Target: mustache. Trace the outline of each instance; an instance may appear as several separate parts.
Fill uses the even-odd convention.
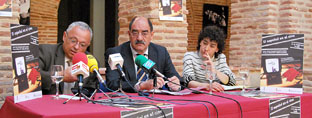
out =
[[[137,40],[136,39],[135,44],[144,44],[145,46],[145,41],[141,40]]]

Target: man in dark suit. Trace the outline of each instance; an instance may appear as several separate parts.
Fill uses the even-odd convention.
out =
[[[64,30],[63,37],[63,43],[55,44],[43,44],[39,45],[39,62],[40,72],[42,79],[42,90],[43,94],[55,94],[56,92],[56,88],[51,79],[50,73],[49,72],[51,68],[52,65],[62,65],[65,69],[64,75],[63,82],[60,83],[60,93],[69,94],[71,93],[71,90],[69,90],[75,86],[75,81],[77,81],[77,77],[76,76],[72,76],[71,71],[71,65],[72,65],[71,61],[74,55],[78,52],[86,52],[88,46],[90,45],[92,37],[92,31],[90,27],[86,23],[79,21],[71,23],[65,32]],[[93,79],[97,76],[94,74],[90,74],[89,78],[93,78],[91,79],[84,79],[84,87],[87,87],[94,88],[95,83],[96,79]]]
[[[175,69],[173,65],[168,52],[165,47],[149,42],[152,40],[154,33],[152,24],[150,20],[143,17],[134,17],[130,23],[129,28],[128,34],[131,40],[118,46],[113,48],[108,49],[105,54],[106,68],[107,68],[106,73],[107,84],[110,89],[117,90],[120,86],[119,81],[121,82],[121,86],[124,91],[129,92],[135,92],[132,87],[133,87],[139,90],[148,90],[153,89],[153,80],[149,79],[145,81],[138,81],[137,76],[137,71],[139,67],[136,66],[134,60],[138,54],[144,55],[149,59],[156,63],[156,69],[161,73],[165,75],[171,81],[178,84],[178,85],[169,82],[167,84],[169,88],[168,89],[172,91],[178,91],[182,88],[179,85],[182,81],[181,78]],[[130,85],[123,79],[121,79],[120,75],[117,70],[111,70],[108,63],[109,54],[120,53],[124,60],[123,71],[125,72],[126,78],[130,80]],[[165,81],[161,78],[157,76],[157,88],[161,88],[165,85]]]

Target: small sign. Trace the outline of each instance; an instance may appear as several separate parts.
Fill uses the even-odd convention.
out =
[[[271,99],[270,102],[269,109],[270,113],[270,118],[300,118],[301,116],[301,110],[300,101],[300,97],[294,97],[292,98]]]
[[[304,34],[271,34],[267,35],[262,35],[262,46],[261,55],[262,53],[261,62],[261,71],[262,75],[260,79],[260,85],[261,91],[269,92],[288,93],[302,94],[303,90],[302,86],[303,82],[303,63],[304,41]]]
[[[158,108],[150,109],[143,109],[137,110],[125,111],[121,111],[121,118],[173,118],[173,108],[169,107],[171,108],[166,108],[156,109]]]
[[[25,25],[23,25],[11,24],[11,49],[12,53],[13,81],[13,86],[14,102],[16,103],[28,100],[42,97],[41,85],[41,80],[39,64],[39,51],[38,32],[37,28]]]
[[[144,67],[148,69],[151,69],[155,64],[156,63],[150,60],[149,60],[147,61],[143,64],[143,68]]]

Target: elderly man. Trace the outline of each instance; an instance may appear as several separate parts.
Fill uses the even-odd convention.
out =
[[[179,85],[182,80],[177,72],[174,67],[171,60],[168,52],[166,48],[162,46],[152,43],[151,41],[153,38],[154,33],[152,24],[150,20],[146,18],[142,17],[134,17],[129,25],[129,29],[128,33],[130,41],[124,43],[119,46],[112,48],[108,49],[105,54],[106,64],[106,76],[108,87],[116,91],[120,86],[119,81],[121,82],[122,90],[129,92],[134,92],[133,87],[139,90],[149,90],[154,88],[152,79],[148,79],[144,81],[141,81],[140,77],[136,76],[140,73],[141,69],[136,65],[134,61],[137,55],[142,55],[156,63],[156,67],[158,71],[166,76],[171,81],[178,84],[175,84],[168,82],[164,88],[165,82],[161,77],[157,77],[157,88],[163,89],[167,89],[173,91],[177,91],[181,89]],[[125,71],[126,78],[130,80],[130,85],[123,79],[121,79],[119,74],[117,70],[111,70],[108,64],[108,60],[109,54],[120,53],[124,60],[123,70]]]
[[[45,44],[39,45],[39,61],[40,73],[42,77],[42,90],[43,94],[55,94],[56,92],[56,88],[51,79],[49,72],[51,68],[52,65],[62,65],[65,69],[65,71],[63,81],[60,85],[60,93],[66,94],[70,94],[71,92],[71,87],[72,89],[75,85],[75,81],[77,81],[77,77],[76,76],[72,76],[71,71],[72,59],[74,55],[78,52],[88,53],[86,51],[88,46],[90,45],[92,37],[92,29],[86,23],[79,21],[70,24],[66,31],[64,31],[63,36],[63,43],[53,44]],[[84,79],[84,87],[87,87],[94,88],[95,83],[96,79],[92,79],[96,77],[96,75],[94,74],[90,74],[89,79]]]

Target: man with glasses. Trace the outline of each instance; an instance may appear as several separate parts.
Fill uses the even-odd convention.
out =
[[[130,92],[137,92],[132,88],[136,88],[138,90],[150,90],[154,88],[152,79],[148,79],[144,81],[140,81],[141,79],[137,75],[140,70],[134,62],[137,55],[142,55],[156,63],[156,67],[158,71],[168,77],[170,81],[171,81],[177,84],[174,84],[170,82],[166,82],[161,78],[157,76],[157,88],[162,89],[167,89],[173,91],[178,91],[181,89],[180,84],[182,81],[180,77],[172,63],[171,59],[167,50],[165,47],[152,43],[150,42],[153,38],[154,33],[152,24],[150,20],[146,18],[142,17],[134,17],[131,21],[129,25],[129,29],[128,33],[130,41],[124,43],[119,46],[108,49],[105,54],[106,68],[106,80],[107,84],[110,89],[117,90],[120,86],[119,81],[121,82],[121,86],[123,91]],[[111,70],[108,63],[109,54],[120,53],[124,60],[123,71],[125,72],[126,78],[130,80],[129,84],[125,79],[121,79],[121,78],[117,70]],[[165,82],[167,84],[164,88]]]
[[[71,87],[78,86],[74,84],[77,80],[77,76],[72,76],[71,72],[72,58],[76,53],[81,52],[88,53],[86,48],[90,45],[92,37],[92,30],[89,25],[81,21],[77,21],[70,24],[66,31],[64,31],[63,36],[63,42],[56,44],[43,44],[39,45],[39,62],[40,72],[42,79],[42,90],[43,94],[55,94],[56,91],[55,84],[51,84],[53,83],[50,76],[49,72],[52,65],[63,65],[65,71],[63,80],[60,84],[60,93],[67,94],[71,94]],[[87,79],[84,79],[84,88],[95,88],[95,81],[98,79],[93,79],[97,76],[95,74],[91,74]]]

